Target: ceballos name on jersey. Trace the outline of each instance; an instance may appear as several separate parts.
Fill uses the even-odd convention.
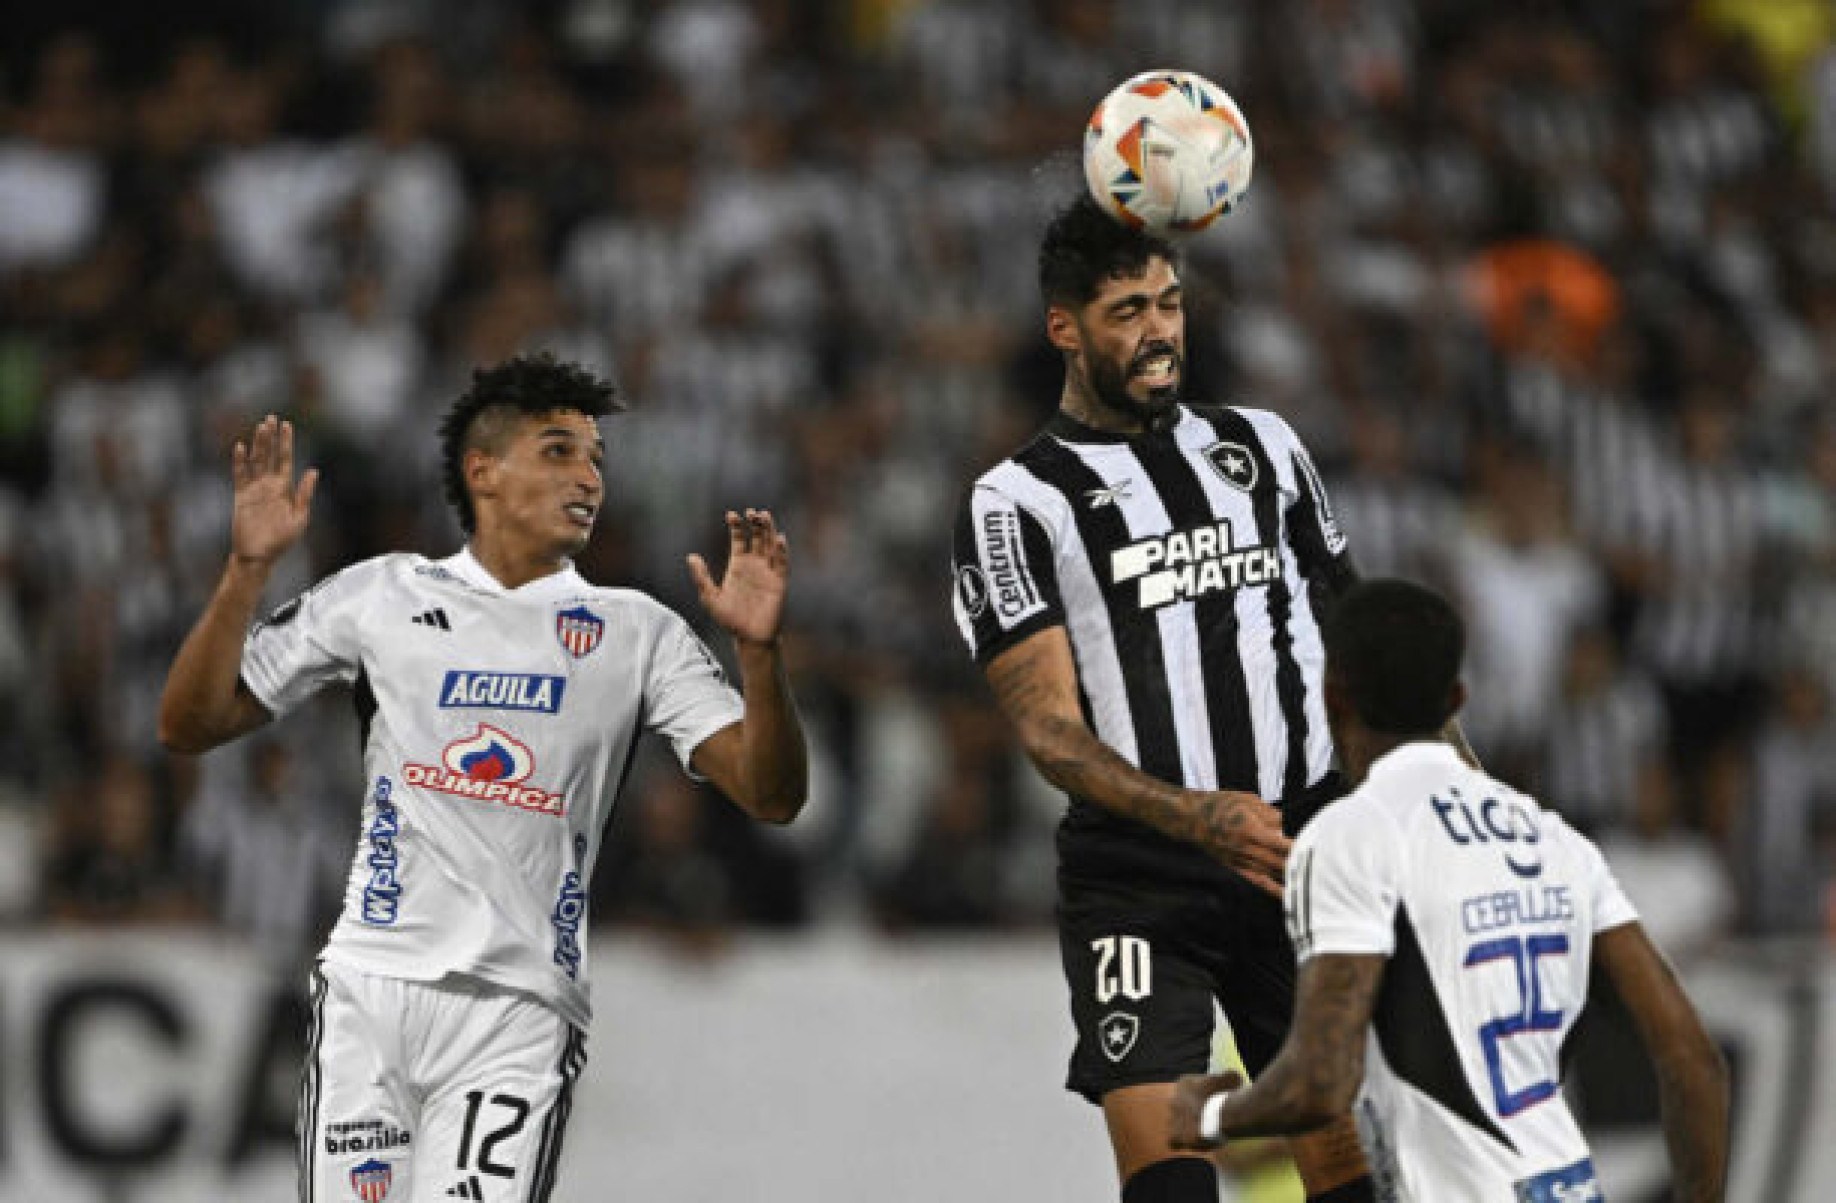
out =
[[[1281,577],[1280,554],[1275,548],[1257,545],[1238,548],[1232,546],[1231,523],[1223,521],[1146,538],[1111,551],[1111,582],[1116,586],[1138,580],[1138,603],[1141,609],[1152,609],[1212,593],[1267,584]]]
[[[446,673],[441,689],[439,706],[443,709],[463,709],[472,708],[559,713],[567,679],[562,676],[466,670],[454,670]]]

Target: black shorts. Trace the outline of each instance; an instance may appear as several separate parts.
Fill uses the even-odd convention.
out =
[[[1152,1082],[1166,1082],[1209,1068],[1214,1036],[1214,998],[1231,1025],[1239,1054],[1253,1076],[1273,1061],[1291,1024],[1296,968],[1281,901],[1220,868],[1206,883],[1160,881],[1135,873],[1110,877],[1060,873],[1058,918],[1062,957],[1077,1035],[1066,1086],[1095,1103],[1112,1089]],[[1299,827],[1330,799],[1344,793],[1344,782],[1335,774],[1308,791],[1293,809]]]

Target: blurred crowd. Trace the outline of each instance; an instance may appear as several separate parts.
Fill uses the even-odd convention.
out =
[[[790,654],[817,758],[813,806],[794,828],[758,830],[647,754],[622,803],[594,890],[599,913],[716,946],[731,925],[867,921],[893,931],[1026,925],[1049,916],[1056,797],[1023,764],[949,617],[949,523],[963,485],[1021,441],[1057,403],[1060,367],[1042,336],[1033,257],[1045,216],[1081,187],[1076,158],[1087,113],[1120,78],[1156,65],[1197,69],[1234,93],[1257,137],[1250,199],[1186,247],[1192,396],[1281,411],[1314,449],[1362,570],[1429,579],[1457,595],[1472,624],[1468,734],[1489,767],[1539,792],[1658,893],[1679,940],[1726,931],[1836,936],[1836,16],[1813,0],[1472,5],[1453,0],[573,0],[533,5],[347,0],[275,9],[271,26],[162,23],[58,29],[54,10],[6,50],[0,94],[0,840],[0,913],[18,924],[212,918],[289,956],[311,947],[341,892],[358,805],[355,724],[340,698],[201,762],[164,756],[152,720],[165,668],[226,555],[229,444],[266,411],[290,416],[324,477],[310,534],[271,602],[358,558],[402,548],[447,555],[459,538],[439,492],[434,422],[475,365],[544,347],[611,375],[632,407],[608,425],[608,506],[582,571],[698,613],[682,555],[720,552],[725,507],[772,507],[793,545]]]

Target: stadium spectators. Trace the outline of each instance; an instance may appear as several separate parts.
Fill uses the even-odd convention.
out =
[[[1475,743],[1491,706],[1526,786],[1636,839],[1627,782],[1673,781],[1687,830],[1720,839],[1755,927],[1802,927],[1836,875],[1828,844],[1802,834],[1836,788],[1828,759],[1807,755],[1809,697],[1836,697],[1836,233],[1836,47],[1747,45],[1754,5],[1668,6],[1473,6],[1442,0],[1241,4],[662,0],[628,5],[517,6],[347,3],[323,21],[218,38],[174,28],[160,39],[59,29],[50,9],[9,40],[0,99],[0,684],[0,800],[46,834],[41,910],[66,916],[179,910],[167,876],[196,775],[149,759],[159,675],[220,554],[227,440],[267,408],[290,414],[325,476],[310,554],[287,566],[275,596],[381,547],[448,545],[430,440],[411,437],[472,364],[541,345],[615,373],[634,407],[607,430],[614,490],[587,568],[685,602],[679,552],[716,537],[696,517],[759,498],[785,516],[798,557],[790,640],[822,772],[810,815],[822,838],[764,848],[729,844],[686,798],[634,793],[620,838],[665,846],[685,877],[724,875],[694,923],[805,913],[746,884],[771,857],[800,859],[812,914],[859,913],[906,865],[900,923],[1040,914],[1039,833],[1006,839],[1011,772],[946,764],[891,832],[870,822],[891,720],[932,725],[927,747],[983,687],[958,663],[939,577],[954,493],[1038,417],[1025,372],[1039,357],[1031,255],[1043,215],[1078,185],[1074,159],[1087,110],[1118,79],[1158,62],[1199,68],[1231,88],[1257,132],[1258,176],[1248,202],[1189,250],[1196,377],[1223,399],[1281,409],[1318,454],[1366,567],[1463,582],[1501,680],[1474,693]],[[1498,513],[1535,493],[1559,567],[1534,573]],[[1517,622],[1501,562],[1560,594],[1563,612]],[[1547,479],[1503,484],[1482,469],[1485,445],[1525,449]],[[1791,880],[1752,872],[1752,841],[1797,849]],[[968,875],[941,901],[912,893],[940,856]],[[109,820],[74,822],[69,801],[106,785]],[[322,718],[311,747],[348,745],[348,719]],[[681,893],[674,879],[651,882],[644,912]]]

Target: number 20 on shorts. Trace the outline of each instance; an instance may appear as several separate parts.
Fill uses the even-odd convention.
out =
[[[1152,989],[1151,946],[1145,938],[1130,936],[1109,936],[1093,940],[1091,946],[1098,956],[1096,968],[1095,997],[1098,1004],[1107,1004],[1119,995],[1133,1001],[1140,1001],[1148,996]]]

